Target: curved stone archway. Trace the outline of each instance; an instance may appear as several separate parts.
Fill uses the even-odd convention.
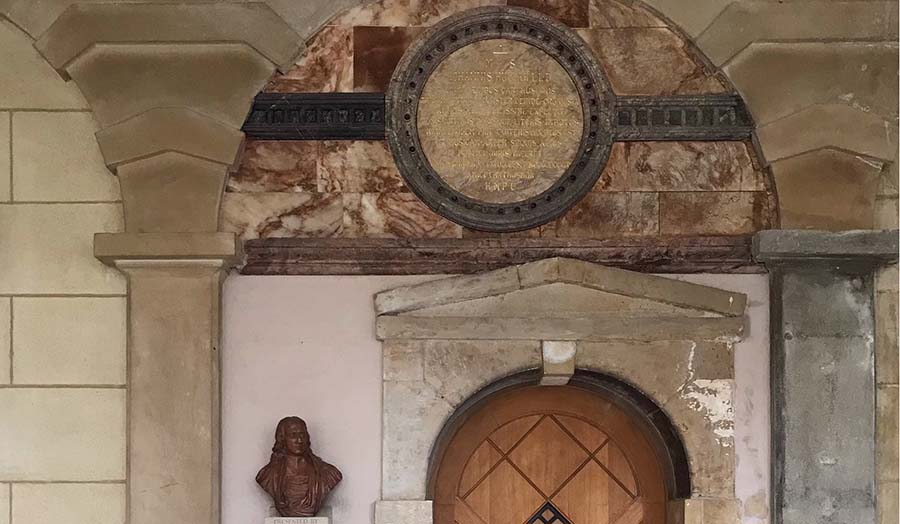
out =
[[[112,171],[125,167],[125,195],[129,217],[125,228],[134,232],[217,230],[222,182],[209,183],[236,162],[240,139],[238,129],[253,96],[277,66],[288,67],[303,40],[350,7],[373,2],[311,2],[299,7],[276,2],[262,3],[148,4],[112,1],[93,5],[76,2],[35,3],[13,0],[0,7],[0,13],[38,38],[36,45],[55,69],[79,82],[103,128],[97,136]],[[896,77],[897,4],[888,1],[787,3],[711,0],[692,3],[690,8],[671,0],[650,0],[646,3],[683,32],[743,96],[756,121],[762,159],[775,177],[783,228],[852,229],[896,227],[896,143],[897,95],[892,78]],[[153,64],[165,82],[137,84],[124,92],[114,76]],[[179,194],[208,195],[206,215],[179,217],[183,206],[177,203]],[[175,192],[158,189],[171,180],[147,183],[159,168],[190,172]],[[258,73],[242,72],[239,81],[227,79],[220,64],[249,60]],[[179,154],[162,163],[133,162],[170,151]],[[180,159],[185,155],[204,159],[204,167]],[[225,42],[244,43],[244,49],[215,45]],[[102,43],[104,56],[89,50]],[[809,196],[808,187],[818,188],[814,199]],[[108,87],[115,85],[120,93],[116,98]],[[167,57],[165,64],[154,62],[154,57]],[[206,59],[211,53],[221,56],[213,62]],[[739,33],[730,29],[737,25],[747,28]],[[197,76],[185,76],[186,66]]]
[[[839,2],[775,3],[753,0],[706,0],[688,5],[672,0],[649,0],[645,4],[697,47],[698,51],[744,98],[755,120],[761,161],[774,177],[783,229],[895,229],[897,221],[896,155],[897,143],[897,95],[893,80],[896,76],[897,5],[891,2]],[[343,8],[332,10],[330,16],[320,12],[321,24],[339,17],[352,18],[361,8],[352,9],[348,15]],[[357,5],[373,5],[379,2],[372,0]]]

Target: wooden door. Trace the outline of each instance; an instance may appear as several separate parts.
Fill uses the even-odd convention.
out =
[[[617,406],[598,394],[575,387],[540,387],[536,386],[500,393],[478,409],[459,428],[446,447],[434,475],[434,524],[665,524],[666,490],[662,469],[652,448],[633,419]]]

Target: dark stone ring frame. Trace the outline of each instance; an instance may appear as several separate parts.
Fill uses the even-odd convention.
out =
[[[587,193],[599,178],[608,159],[614,136],[612,122],[615,97],[601,68],[584,42],[572,30],[546,15],[524,8],[502,7],[485,7],[470,10],[451,16],[434,26],[407,50],[397,66],[386,97],[386,136],[401,174],[412,191],[435,212],[465,227],[490,232],[512,232],[533,228],[561,216]],[[432,167],[422,150],[417,129],[418,103],[427,80],[444,58],[459,49],[475,42],[498,38],[520,41],[540,49],[556,60],[572,79],[580,96],[584,122],[581,140],[572,164],[549,189],[532,198],[508,204],[489,203],[470,198],[448,185]]]

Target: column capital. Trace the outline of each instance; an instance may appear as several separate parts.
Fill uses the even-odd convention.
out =
[[[770,267],[794,265],[810,265],[831,266],[837,269],[868,272],[880,266],[897,263],[899,246],[897,230],[860,230],[836,232],[813,230],[765,230],[756,234],[753,239],[753,252],[754,258]]]
[[[96,233],[94,239],[94,256],[106,264],[116,266],[128,263],[146,262],[156,264],[163,262],[179,263],[188,262],[215,262],[227,267],[237,264],[241,258],[241,245],[234,234],[221,232],[196,233]]]

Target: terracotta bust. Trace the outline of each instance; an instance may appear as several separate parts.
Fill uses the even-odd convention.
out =
[[[278,423],[275,434],[275,441],[269,463],[260,470],[256,477],[257,483],[273,498],[278,513],[283,517],[311,517],[316,515],[321,508],[327,496],[342,479],[341,471],[312,453],[309,435],[305,421],[297,417],[285,417]]]

